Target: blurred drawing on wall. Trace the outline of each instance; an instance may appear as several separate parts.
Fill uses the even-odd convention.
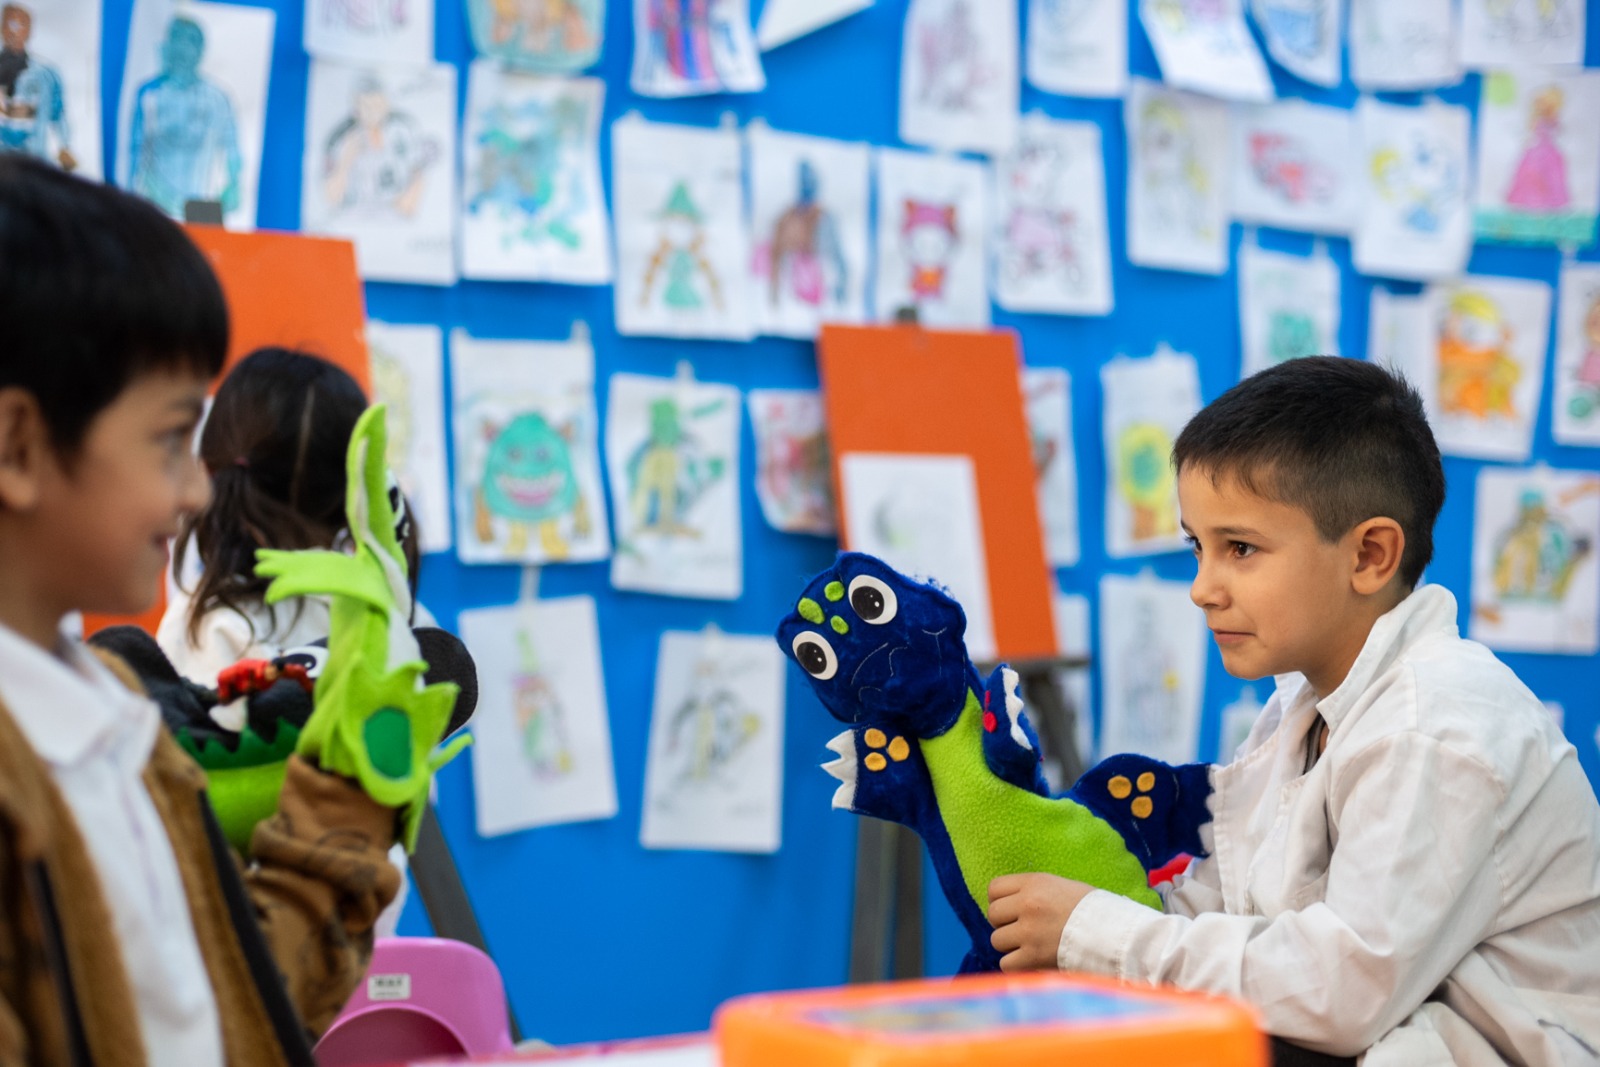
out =
[[[434,0],[305,0],[303,42],[306,52],[315,58],[341,60],[351,63],[420,66],[434,62]]]
[[[583,70],[599,60],[603,42],[606,0],[465,0],[473,46],[480,56],[495,59],[509,68],[536,74],[568,74]]]
[[[1585,0],[1462,0],[1460,50],[1463,65],[1474,70],[1500,67],[1526,65],[1580,67],[1584,61],[1588,7]]]
[[[1173,90],[1136,77],[1124,108],[1128,147],[1127,210],[1127,255],[1137,265],[1210,274],[1224,274],[1228,258],[1228,107],[1217,101]]]
[[[815,390],[779,389],[755,389],[746,394],[756,445],[756,490],[762,513],[768,524],[779,531],[830,536],[838,532],[832,466],[821,393]]]
[[[1477,155],[1474,229],[1478,238],[1572,246],[1592,243],[1600,207],[1600,72],[1567,73],[1529,68],[1491,71],[1483,76],[1477,123]]]
[[[421,553],[446,552],[451,546],[449,487],[444,431],[443,344],[441,328],[431,325],[398,325],[368,320],[367,337],[374,400],[387,404],[388,464],[398,480],[416,520]]]
[[[634,52],[630,87],[639,95],[654,97],[677,97],[727,92],[739,93],[758,92],[765,88],[766,81],[750,22],[747,0],[633,0]]]
[[[1239,105],[1232,113],[1232,212],[1239,222],[1333,235],[1348,235],[1355,225],[1360,208],[1361,183],[1357,172],[1358,144],[1355,117],[1349,109],[1311,104],[1298,100],[1285,100],[1268,105]]]
[[[1440,88],[1461,82],[1463,74],[1458,58],[1455,10],[1453,0],[1406,0],[1405,4],[1387,0],[1350,0],[1349,33],[1350,72],[1352,81],[1363,91],[1413,91]]]
[[[1245,377],[1293,358],[1307,355],[1339,355],[1340,283],[1338,267],[1323,249],[1306,258],[1263,249],[1248,241],[1239,251],[1239,307],[1243,355],[1241,377]]]
[[[1119,356],[1102,365],[1100,369],[1104,400],[1103,443],[1106,468],[1106,552],[1115,559],[1188,549],[1179,522],[1176,478],[1171,462],[1172,447],[1184,425],[1201,407],[1197,365],[1194,356],[1162,346],[1149,358],[1132,359]]]
[[[17,0],[0,5],[0,152],[15,152],[43,159],[80,176],[97,180],[102,178],[100,102],[101,0]]]
[[[1559,282],[1555,381],[1551,435],[1560,444],[1600,447],[1600,265],[1569,263],[1563,266]]]
[[[1017,3],[986,3],[981,0],[910,0],[905,20],[901,58],[899,133],[905,143],[942,149],[997,153],[1010,147],[1016,131],[1019,97]]]
[[[1344,0],[1251,0],[1251,10],[1262,32],[1270,57],[1286,70],[1305,81],[1327,88],[1336,87],[1342,79],[1342,29],[1344,25]]]
[[[873,318],[879,322],[893,321],[903,308],[914,309],[920,323],[931,326],[977,327],[989,324],[990,312],[986,281],[987,183],[984,165],[968,160],[881,148],[875,150],[878,213]]]
[[[1139,15],[1160,66],[1162,81],[1171,87],[1238,101],[1266,101],[1275,97],[1270,74],[1244,19],[1243,0],[1138,0]]]
[[[1362,97],[1356,107],[1359,135],[1358,169],[1362,184],[1361,211],[1352,241],[1352,260],[1361,274],[1411,280],[1428,280],[1453,276],[1465,269],[1472,238],[1469,204],[1468,110],[1431,100],[1420,107],[1401,107]]]
[[[1029,0],[1025,45],[1027,79],[1034,87],[1048,92],[1073,96],[1115,98],[1125,94],[1128,77],[1128,6],[1125,0]]]
[[[1208,634],[1204,614],[1191,600],[1190,582],[1107,574],[1100,579],[1100,634],[1098,662],[1102,688],[1100,751],[1107,753],[1137,753],[1177,764],[1197,759]]]

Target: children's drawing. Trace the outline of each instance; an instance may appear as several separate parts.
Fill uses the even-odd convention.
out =
[[[1187,547],[1179,525],[1176,479],[1171,462],[1171,448],[1182,428],[1201,406],[1197,365],[1192,355],[1175,352],[1163,345],[1148,359],[1115,358],[1100,368],[1104,396],[1103,437],[1106,461],[1106,551],[1115,558],[1182,550]]]
[[[537,74],[570,74],[587,68],[599,60],[603,39],[605,0],[466,0],[466,7],[474,48],[480,56],[491,58],[512,69]]]
[[[1057,681],[1074,712],[1074,739],[1079,755],[1085,766],[1093,766],[1098,759],[1091,688],[1092,667],[1062,669],[1056,672]],[[1058,594],[1052,601],[1059,653],[1066,657],[1079,657],[1092,660],[1094,643],[1089,598],[1081,594]],[[1054,791],[1070,787],[1063,774],[1060,785],[1051,777],[1053,763],[1059,772],[1059,761],[1048,760],[1045,771]]]
[[[815,31],[871,6],[873,0],[764,0],[756,30],[756,41],[762,51],[769,51],[802,36]]]
[[[1560,280],[1555,384],[1552,435],[1559,444],[1600,446],[1600,266],[1569,263],[1562,268]]]
[[[448,285],[456,280],[453,258],[456,69],[445,63],[406,68],[360,67],[314,58],[307,96],[307,136],[302,187],[302,227],[305,232],[344,237],[354,241],[359,272],[366,279]]]
[[[877,205],[877,273],[873,292],[875,321],[892,321],[902,308],[914,309],[923,325],[964,327],[987,326],[990,318],[988,293],[985,282],[986,206],[986,177],[983,165],[967,160],[880,148],[876,150]]]
[[[1128,58],[1128,8],[1125,0],[1029,0],[1026,34],[1026,69],[1028,81],[1038,89],[1063,95],[1114,98],[1126,93]]]
[[[1022,384],[1036,473],[1040,515],[1043,525],[1047,559],[1055,567],[1076,566],[1080,553],[1077,493],[1077,465],[1072,433],[1071,384],[1069,374],[1061,368],[1024,368]]]
[[[1190,599],[1188,582],[1107,574],[1100,581],[1100,653],[1098,661],[1102,677],[1101,752],[1137,753],[1177,764],[1194,761],[1198,755],[1198,737],[1204,681],[1207,630],[1204,616]]]
[[[1474,220],[1476,235],[1486,239],[1582,245],[1594,240],[1600,205],[1600,73],[1560,73],[1530,68],[1489,72],[1483,76],[1477,130],[1477,177]]]
[[[359,64],[424,65],[434,60],[434,0],[305,0],[304,49],[314,57]]]
[[[661,635],[646,768],[640,844],[648,848],[771,853],[779,849],[781,824],[783,707],[783,656],[768,636],[724,634],[713,630],[699,633],[668,631]]]
[[[1531,449],[1534,420],[1539,407],[1550,323],[1551,289],[1544,283],[1520,279],[1471,276],[1427,289],[1433,341],[1422,391],[1437,444],[1444,454],[1515,461],[1528,459]]]
[[[1469,115],[1466,109],[1431,101],[1418,108],[1388,105],[1363,96],[1356,109],[1360,142],[1359,175],[1363,184],[1362,207],[1351,245],[1356,269],[1365,274],[1421,281],[1455,275],[1464,269],[1472,240],[1467,196],[1469,173],[1467,152]]]
[[[772,131],[758,120],[746,129],[750,154],[754,254],[752,268],[756,327],[759,333],[813,339],[822,322],[859,323],[865,320],[870,151],[867,146]]]
[[[1351,79],[1363,91],[1406,91],[1439,88],[1460,82],[1463,73],[1457,58],[1454,0],[1405,0],[1404,4],[1388,0],[1350,0],[1349,39]]]
[[[1247,685],[1242,687],[1238,699],[1222,708],[1216,763],[1230,763],[1247,740],[1263,708],[1253,686]]]
[[[611,377],[606,434],[606,459],[617,529],[617,544],[610,580],[615,588],[707,599],[737,599],[742,593],[742,547],[739,514],[739,394],[732,386],[617,373]]]
[[[1244,20],[1243,0],[1139,0],[1139,16],[1159,62],[1163,82],[1173,87],[1238,101],[1264,101],[1273,99],[1275,94],[1267,67]]]
[[[1461,59],[1466,68],[1475,69],[1521,65],[1566,66],[1577,67],[1583,65],[1586,36],[1587,4],[1582,0],[1462,0]]]
[[[1247,242],[1239,251],[1239,301],[1244,378],[1287,360],[1312,355],[1339,355],[1340,285],[1338,268],[1325,251],[1318,251],[1308,258],[1265,250]]]
[[[610,236],[599,171],[598,135],[605,83],[594,78],[539,78],[502,71],[492,60],[478,59],[471,64],[464,130],[461,200],[461,262],[463,275],[469,278],[543,280],[602,285],[612,279]]]
[[[1166,89],[1157,83],[1136,78],[1125,107],[1129,162],[1127,186],[1128,258],[1138,265],[1221,275],[1227,269],[1228,247],[1227,188],[1228,110],[1218,101]]]
[[[966,649],[975,660],[991,660],[996,654],[987,566],[973,463],[968,455],[844,453],[839,459],[846,548],[876,556],[905,575],[938,581],[963,607],[967,620]]]
[[[137,0],[130,30],[122,107],[124,137],[119,140],[119,184],[148,199],[174,218],[183,219],[188,201],[220,202],[226,226],[245,230],[254,227],[274,17],[272,10],[206,2],[187,3],[167,19],[160,0]]]
[[[1328,88],[1336,87],[1341,80],[1341,29],[1344,24],[1344,0],[1251,0],[1251,9],[1273,60],[1300,79]]]
[[[1425,295],[1398,295],[1381,286],[1373,286],[1369,302],[1369,324],[1366,359],[1379,365],[1405,372],[1423,393],[1427,390],[1426,370],[1419,361],[1416,353],[1424,352],[1432,342],[1428,302]]]
[[[1006,310],[1097,315],[1110,314],[1113,304],[1103,166],[1099,126],[1091,122],[1058,122],[1031,115],[1022,122],[1016,146],[994,161],[994,209],[993,274],[995,299]]]
[[[49,161],[66,170],[95,180],[102,177],[99,92],[101,0],[30,0],[0,5],[0,152],[20,153]]]
[[[592,349],[582,329],[566,342],[484,341],[458,331],[452,337],[452,380],[454,397],[456,542],[458,557],[465,563],[521,562],[531,564],[593,561],[610,554],[596,440]]]
[[[785,532],[833,535],[837,529],[831,458],[821,394],[814,390],[763,389],[750,391],[747,398],[756,444],[756,489],[763,516],[771,527]]]
[[[1591,471],[1484,468],[1478,473],[1473,544],[1472,597],[1469,637],[1501,650],[1591,655],[1600,650],[1600,566],[1595,557],[1600,541],[1600,477]]]
[[[944,149],[997,153],[1009,148],[1015,135],[1019,100],[1017,4],[1013,3],[985,3],[980,0],[911,0],[905,18],[900,85],[900,138],[907,143]]]
[[[631,88],[641,96],[677,97],[725,92],[758,92],[765,88],[765,77],[751,29],[747,0],[633,0],[635,41]]]
[[[610,818],[617,812],[612,752],[594,599],[581,596],[462,611],[459,621],[460,633],[477,663],[480,696],[471,727],[477,741],[472,751],[477,830],[484,837],[547,825]]]
[[[1236,107],[1232,115],[1232,208],[1234,217],[1241,222],[1334,235],[1349,235],[1360,211],[1356,120],[1351,110],[1287,100],[1272,104]]]
[[[423,553],[447,551],[451,545],[449,486],[444,433],[443,340],[439,327],[428,325],[394,325],[369,320],[366,330],[374,399],[387,404],[388,460],[416,518],[420,548]]]
[[[613,124],[613,191],[618,271],[614,299],[619,333],[749,340],[754,331],[749,293],[750,238],[743,207],[743,174],[739,134],[733,129],[716,130],[650,123],[629,115]]]

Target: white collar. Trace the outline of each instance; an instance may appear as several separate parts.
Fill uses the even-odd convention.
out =
[[[1428,585],[1414,591],[1375,622],[1362,649],[1340,685],[1316,705],[1331,731],[1368,690],[1376,678],[1386,671],[1421,638],[1436,634],[1457,637],[1457,603],[1453,595],[1442,586]]]
[[[126,688],[81,642],[62,637],[53,655],[0,624],[0,697],[38,755],[57,768],[73,766],[112,743],[131,745],[141,761],[148,758],[161,724],[155,704]]]

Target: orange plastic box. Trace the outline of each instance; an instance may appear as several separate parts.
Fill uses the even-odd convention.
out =
[[[991,975],[747,996],[731,1000],[719,1009],[712,1024],[721,1053],[720,1067],[1025,1067],[1048,1067],[1139,1064],[1145,1067],[1266,1067],[1268,1047],[1249,1009],[1224,999],[1145,987],[1133,987],[1086,976],[1042,973],[1021,975]]]

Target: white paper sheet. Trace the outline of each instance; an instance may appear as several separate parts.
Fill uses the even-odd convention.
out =
[[[1251,0],[1251,9],[1272,59],[1291,73],[1308,82],[1328,88],[1336,87],[1341,82],[1342,32],[1344,21],[1344,0]]]
[[[817,390],[759,389],[748,392],[747,398],[756,447],[756,491],[763,515],[768,524],[779,531],[830,536],[836,533],[837,521],[829,447],[822,396]]]
[[[1477,176],[1474,227],[1479,238],[1572,245],[1592,243],[1600,206],[1600,72],[1564,73],[1527,67],[1484,74],[1477,123]]]
[[[604,81],[590,78],[541,78],[503,71],[492,61],[480,59],[472,63],[463,133],[461,260],[463,275],[470,278],[555,281],[601,285],[612,280],[611,242],[599,167],[598,138],[604,93]]]
[[[1559,290],[1557,348],[1552,427],[1554,440],[1562,444],[1600,447],[1600,265],[1568,263],[1562,267]]]
[[[1239,252],[1239,300],[1242,352],[1242,378],[1287,360],[1310,355],[1339,355],[1340,280],[1337,266],[1324,250],[1305,258],[1266,250],[1248,242]]]
[[[547,825],[610,818],[617,812],[612,751],[594,599],[581,596],[462,611],[459,622],[462,639],[478,664],[479,697],[471,728],[477,742],[471,750],[478,834],[485,837]]]
[[[1228,259],[1228,113],[1225,105],[1207,98],[1169,90],[1154,82],[1136,78],[1124,109],[1129,155],[1127,194],[1128,259],[1138,265],[1212,274],[1225,273]]]
[[[599,60],[603,44],[606,0],[548,0],[538,3],[508,3],[503,0],[464,0],[474,48],[479,55],[495,59],[512,69],[539,74],[569,74],[585,69]]]
[[[769,636],[667,631],[661,635],[646,769],[641,844],[646,848],[715,850],[763,853],[777,852],[781,841],[782,753],[784,725],[783,656]]]
[[[1467,109],[1431,101],[1420,107],[1399,107],[1363,97],[1356,108],[1361,149],[1357,171],[1362,180],[1361,212],[1351,245],[1355,269],[1369,275],[1426,281],[1456,275],[1465,268],[1471,245],[1471,215],[1468,202],[1469,164],[1467,152],[1469,116]]]
[[[1017,0],[910,0],[904,25],[901,61],[899,134],[905,143],[942,149],[998,153],[1009,148],[1015,136],[1019,99]]]
[[[424,65],[434,61],[434,0],[406,0],[399,2],[380,0],[304,0],[303,46],[314,57],[367,65]]]
[[[1080,656],[1092,659],[1094,651],[1093,631],[1089,598],[1080,594],[1059,594],[1052,599],[1059,654],[1066,656]],[[1097,760],[1097,754],[1091,686],[1092,667],[1057,671],[1057,679],[1074,710],[1074,740],[1084,766],[1092,766]],[[1071,786],[1070,782],[1052,782],[1052,790],[1058,792]]]
[[[1350,0],[1349,43],[1351,80],[1363,91],[1406,91],[1438,88],[1458,83],[1464,75],[1457,59],[1455,6],[1452,0],[1405,0],[1404,4],[1389,0]]]
[[[1373,286],[1369,301],[1369,324],[1366,358],[1370,361],[1403,374],[1422,391],[1429,372],[1420,357],[1433,343],[1428,301],[1424,295],[1397,295],[1381,286]]]
[[[1126,91],[1128,78],[1128,8],[1126,0],[1029,0],[1026,28],[1026,60],[1028,81],[1042,91],[1075,96],[1120,98]]]
[[[1241,690],[1237,699],[1222,709],[1218,748],[1215,759],[1220,764],[1231,762],[1247,739],[1263,707],[1254,687],[1246,684]]]
[[[868,145],[776,132],[757,119],[745,129],[749,153],[753,254],[751,291],[754,298],[756,328],[760,333],[807,339],[815,337],[820,324],[865,322],[870,185]]]
[[[769,51],[793,40],[839,21],[872,5],[873,0],[764,0],[756,30],[756,42],[762,51]]]
[[[361,66],[313,58],[308,86],[301,219],[303,232],[348,238],[355,244],[358,269],[364,279],[448,285],[456,280],[454,249],[455,191],[456,70],[448,64],[430,64],[409,68]]]
[[[594,561],[611,554],[600,479],[594,394],[594,356],[584,330],[568,342],[483,341],[458,330],[451,337],[457,554],[463,563],[520,562],[530,564]]]
[[[8,92],[0,91],[0,152],[18,152],[50,161],[80,176],[96,180],[102,179],[100,93],[102,0],[25,0],[6,4],[5,27],[8,39],[19,38],[25,61]]]
[[[617,547],[611,566],[611,584],[617,588],[688,597],[735,600],[742,594],[742,547],[739,505],[739,393],[734,387],[688,380],[615,373],[610,379],[606,432],[606,461],[616,523]]]
[[[1024,368],[1022,386],[1036,473],[1040,515],[1044,528],[1046,555],[1052,567],[1076,566],[1080,553],[1077,464],[1072,431],[1071,382],[1068,372],[1059,367]]]
[[[1587,8],[1586,0],[1463,0],[1460,44],[1462,65],[1476,69],[1522,64],[1581,66],[1584,60]]]
[[[996,653],[986,560],[974,467],[967,455],[847,453],[840,456],[840,483],[846,527],[845,544],[852,550],[873,554],[904,574],[936,580],[961,604],[967,618],[966,647],[973,660],[992,660]]]
[[[618,271],[614,289],[617,330],[622,333],[749,340],[754,331],[748,292],[750,237],[744,210],[742,158],[738,131],[650,123],[630,115],[612,124],[613,197]]]
[[[993,285],[996,302],[1010,311],[1102,315],[1111,313],[1113,301],[1103,162],[1099,125],[1092,122],[1057,122],[1033,114],[1023,120],[1015,147],[994,161],[994,194]]]
[[[374,399],[387,404],[388,463],[405,493],[415,521],[422,553],[446,552],[451,546],[449,487],[444,431],[443,340],[440,328],[433,325],[397,325],[368,320],[366,333]]]
[[[1348,235],[1355,226],[1360,208],[1359,144],[1354,113],[1349,109],[1311,104],[1298,100],[1285,100],[1274,104],[1237,106],[1232,112],[1232,207],[1234,218],[1241,222],[1334,235]]]
[[[186,200],[221,201],[225,226],[245,230],[254,228],[275,13],[268,9],[196,1],[177,6],[167,0],[136,0],[130,28],[120,111],[117,184],[151,200],[172,217],[182,219]]]
[[[633,0],[634,52],[630,88],[639,95],[668,98],[726,92],[758,92],[766,87],[765,76],[751,27],[747,0]]]
[[[1138,753],[1175,764],[1193,762],[1198,756],[1198,739],[1204,679],[1207,631],[1203,614],[1190,600],[1188,582],[1107,574],[1100,579],[1100,655],[1098,661],[1102,679],[1101,752],[1105,754]]]
[[[1139,0],[1140,18],[1160,65],[1163,81],[1172,86],[1233,100],[1262,101],[1273,99],[1274,91],[1266,65],[1244,20],[1243,0]]]
[[[1444,454],[1513,461],[1525,460],[1530,456],[1534,424],[1540,404],[1550,326],[1551,288],[1544,283],[1520,279],[1471,276],[1427,289],[1432,342],[1423,349],[1427,367],[1420,377],[1430,423],[1440,449]]]
[[[1179,525],[1176,477],[1170,462],[1172,446],[1185,424],[1201,407],[1198,371],[1194,357],[1162,346],[1148,359],[1114,358],[1100,368],[1104,399],[1103,442],[1106,467],[1106,551],[1113,559],[1188,549]]]
[[[1589,471],[1483,469],[1478,474],[1472,561],[1472,606],[1469,629],[1471,639],[1501,650],[1591,655],[1600,650],[1600,566],[1595,557],[1600,541],[1600,475]]]
[[[922,325],[934,327],[987,327],[991,314],[986,283],[987,193],[985,167],[973,161],[880,148],[875,151],[877,222],[876,273],[873,295],[873,318],[880,322],[893,321],[900,308],[915,307]]]

